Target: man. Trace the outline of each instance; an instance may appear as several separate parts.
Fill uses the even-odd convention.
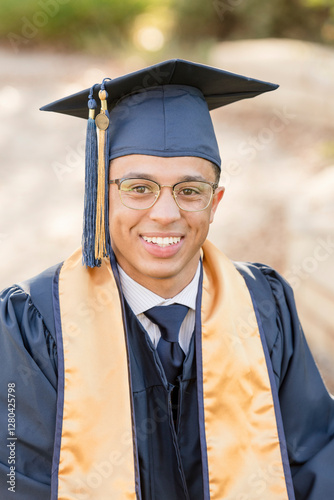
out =
[[[87,129],[86,184],[83,248],[61,264],[32,279],[2,292],[1,367],[2,371],[1,410],[2,443],[1,452],[1,498],[10,498],[14,490],[18,499],[53,499],[230,500],[271,499],[323,500],[333,498],[334,480],[331,469],[334,456],[334,404],[326,390],[309,351],[298,320],[290,287],[276,272],[263,265],[233,264],[205,239],[225,189],[219,186],[220,156],[208,110],[273,89],[277,86],[184,61],[173,60],[133,73],[56,102],[42,109],[84,116],[87,99],[90,110]],[[101,111],[94,121],[97,95],[101,99]],[[100,133],[97,145],[95,122]]]

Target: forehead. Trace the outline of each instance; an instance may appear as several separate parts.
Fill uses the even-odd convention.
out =
[[[191,177],[198,177],[204,180],[214,180],[215,174],[214,168],[211,162],[205,159],[198,157],[164,157],[145,155],[126,155],[128,156],[118,157],[110,162],[110,178],[114,178],[133,177],[137,176],[141,177],[145,176],[165,183],[164,179],[171,179],[176,181]]]

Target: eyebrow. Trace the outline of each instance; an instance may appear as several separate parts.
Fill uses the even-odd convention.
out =
[[[200,175],[193,175],[189,176],[186,176],[181,179],[184,181],[202,181],[207,182],[207,179]]]
[[[121,178],[131,178],[146,179],[158,182],[157,178],[154,175],[150,174],[134,172],[129,172],[123,177]],[[182,177],[176,182],[200,181],[207,182],[208,182],[207,179],[200,175],[187,175]]]

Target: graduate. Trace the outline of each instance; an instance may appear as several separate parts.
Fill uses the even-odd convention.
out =
[[[28,500],[331,500],[334,494],[334,403],[324,385],[309,350],[299,322],[291,288],[273,269],[261,264],[233,263],[205,238],[225,190],[219,184],[221,161],[210,114],[212,109],[274,90],[278,86],[183,60],[170,60],[100,84],[41,108],[88,119],[86,153],[84,228],[82,247],[62,263],[25,282],[2,291],[0,306],[0,368],[1,372],[0,411],[0,499]]]

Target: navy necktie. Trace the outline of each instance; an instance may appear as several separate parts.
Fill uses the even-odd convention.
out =
[[[189,309],[188,307],[180,304],[174,304],[167,306],[157,306],[147,310],[144,314],[154,323],[160,328],[161,336],[157,346],[157,351],[165,372],[167,380],[175,386],[176,382],[177,376],[181,374],[183,362],[185,358],[185,355],[180,346],[178,341],[179,331],[182,323]]]

